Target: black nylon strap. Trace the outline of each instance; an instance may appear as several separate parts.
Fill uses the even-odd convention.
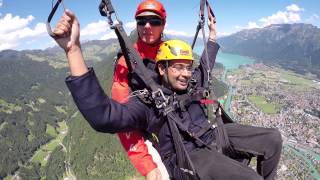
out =
[[[196,42],[196,40],[198,36],[199,31],[201,28],[201,23],[199,22],[197,26],[196,31],[192,44],[191,48],[193,49]]]
[[[192,138],[208,148],[211,149],[211,148],[208,144],[203,141],[197,136],[189,131],[179,120],[181,118],[177,117],[177,115],[173,112],[171,112],[167,114],[167,117],[171,117],[167,119],[170,121],[173,121],[181,131],[185,132]]]
[[[200,10],[199,15],[200,17],[198,25],[197,24],[196,32],[193,39],[191,47],[192,47],[193,50],[195,44],[198,37],[198,34],[201,28],[203,28],[204,24],[204,9],[206,4],[208,13],[210,13],[214,18],[215,16],[211,7],[208,1],[206,0],[200,0]]]
[[[110,0],[102,0],[99,6],[100,12],[101,15],[104,16],[108,16],[108,13],[115,13],[114,9]],[[105,8],[107,9],[104,9]]]
[[[204,9],[206,4],[206,0],[200,0],[200,16],[203,17],[204,15]]]
[[[232,150],[230,142],[225,128],[223,122],[221,115],[221,109],[223,109],[219,106],[218,110],[216,112],[216,117],[217,123],[218,125],[216,130],[218,138],[217,136],[218,143],[217,141],[218,147],[219,149],[226,154],[230,153]]]
[[[61,4],[63,0],[57,0],[56,4],[55,4],[50,13],[47,20],[46,25],[47,30],[48,34],[52,37],[56,37],[56,36],[53,32],[51,28],[50,23],[59,6],[60,4],[60,2]]]
[[[180,178],[184,180],[200,180],[200,179],[197,174],[189,155],[185,148],[181,138],[181,136],[178,129],[176,125],[176,120],[177,118],[175,114],[176,113],[170,112],[167,116],[169,126],[173,139],[175,150],[176,150],[177,160],[178,167],[180,168],[178,173],[182,177],[176,178],[178,179]]]
[[[114,29],[119,41],[120,46],[125,58],[129,71],[133,77],[138,78],[137,81],[142,83],[149,90],[151,90],[151,94],[156,104],[157,108],[162,108],[167,104],[167,100],[164,96],[162,91],[159,85],[152,79],[152,75],[148,69],[145,66],[140,56],[135,49],[123,28],[122,23],[117,16],[115,11],[112,5],[111,0],[102,0],[99,6],[100,14],[103,16],[107,16],[109,25]],[[114,13],[116,16],[116,18],[119,23],[113,26],[113,22],[110,15]]]
[[[160,86],[156,84],[148,70],[143,63],[143,62],[140,56],[134,48],[131,42],[123,28],[121,24],[116,24],[114,27],[116,35],[117,35],[119,42],[121,48],[125,58],[127,66],[128,66],[129,72],[133,72],[137,74],[138,75],[137,77],[141,79],[145,86],[154,92],[158,90]]]

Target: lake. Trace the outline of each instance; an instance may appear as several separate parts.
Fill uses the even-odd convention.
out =
[[[240,65],[251,64],[253,64],[255,60],[252,58],[238,55],[226,53],[224,53],[220,50],[218,53],[217,57],[216,62],[218,62],[224,65],[226,71],[227,70],[231,70],[239,68]],[[194,48],[194,52],[201,55],[201,54],[203,50],[203,46],[197,46]]]

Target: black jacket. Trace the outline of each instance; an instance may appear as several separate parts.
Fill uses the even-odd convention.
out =
[[[158,136],[159,142],[159,146],[160,155],[170,174],[173,174],[169,171],[173,170],[175,154],[172,137],[167,123],[160,115],[155,107],[149,104],[145,104],[137,97],[130,98],[126,104],[120,104],[112,100],[105,94],[98,81],[92,68],[90,68],[89,72],[79,77],[72,77],[70,76],[66,78],[66,83],[78,108],[84,117],[94,129],[100,132],[110,133],[125,132],[135,130],[147,131],[149,133],[154,133]],[[192,133],[197,133],[203,128],[210,126],[206,117],[203,107],[198,101],[194,103],[190,104],[184,112],[177,112],[184,126]],[[207,78],[207,74],[206,69],[207,65],[203,54],[202,56],[199,67],[194,70],[193,78],[196,79],[199,86],[203,86],[204,82]],[[207,45],[210,65],[210,71],[213,68],[219,47],[219,45],[209,40]],[[197,143],[187,135],[185,133],[181,133],[185,147],[186,147],[187,151],[190,151],[197,147]],[[213,140],[213,129],[210,129],[199,138],[208,143]],[[167,95],[174,93],[168,89],[163,89],[164,93]]]

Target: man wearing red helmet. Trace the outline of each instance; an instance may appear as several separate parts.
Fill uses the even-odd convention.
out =
[[[155,59],[159,46],[162,42],[161,38],[166,21],[166,12],[162,4],[155,0],[143,0],[138,6],[135,14],[135,18],[137,23],[137,27],[138,39],[134,46],[142,58],[146,58]],[[156,150],[152,146],[150,142],[145,142],[141,132],[137,131],[120,133],[118,135],[121,142],[127,153],[130,160],[141,175],[146,176],[146,179],[167,179],[169,176]],[[130,89],[128,83],[128,69],[123,55],[122,57],[121,55],[116,66],[112,88],[112,99],[113,99],[121,103],[125,103],[129,94]]]

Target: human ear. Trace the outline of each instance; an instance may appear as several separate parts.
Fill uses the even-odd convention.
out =
[[[162,77],[165,73],[165,68],[163,64],[159,63],[158,66],[159,73]]]

